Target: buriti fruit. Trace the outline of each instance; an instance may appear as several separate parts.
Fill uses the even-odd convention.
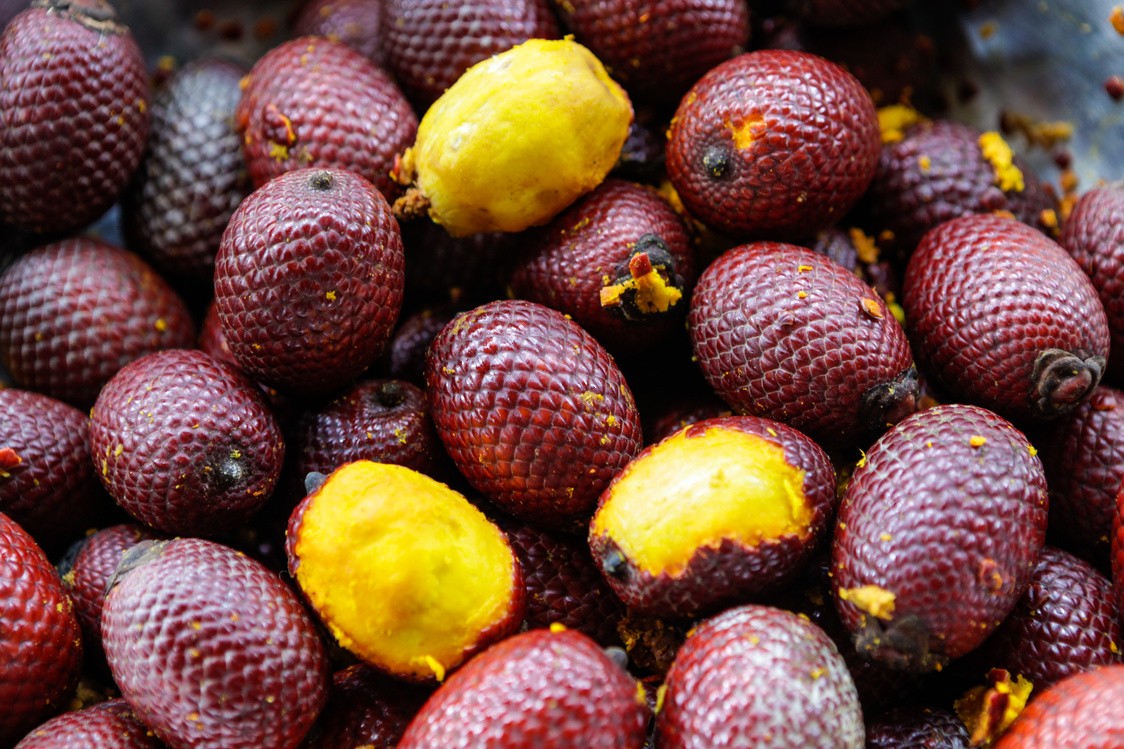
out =
[[[16,745],[16,749],[78,749],[82,747],[95,747],[99,749],[165,749],[165,745],[156,736],[135,714],[133,710],[123,698],[116,698],[93,706],[64,713],[49,720],[31,731]]]

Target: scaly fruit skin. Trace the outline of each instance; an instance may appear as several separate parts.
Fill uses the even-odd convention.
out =
[[[407,382],[420,387],[424,387],[425,379],[425,359],[428,348],[434,338],[454,317],[456,313],[447,307],[441,308],[426,307],[404,318],[395,331],[384,352],[380,367],[387,377]],[[407,299],[410,291],[406,291]]]
[[[179,349],[153,353],[127,365],[106,384],[90,413],[90,450],[101,482],[118,503],[134,517],[163,532],[178,535],[208,536],[241,525],[269,499],[279,476],[285,452],[281,430],[260,387],[237,369],[198,350]]]
[[[68,233],[95,220],[115,202],[140,162],[150,123],[150,96],[145,62],[135,39],[104,0],[73,2],[47,0],[13,18],[0,37],[0,185],[0,222],[39,232]]]
[[[418,711],[430,693],[428,689],[410,686],[382,674],[364,664],[355,664],[335,673],[328,700],[300,749],[373,749],[396,746],[409,722]]]
[[[672,121],[667,149],[667,173],[689,213],[715,230],[739,238],[791,240],[809,236],[835,222],[855,204],[873,177],[880,148],[879,126],[873,101],[859,82],[839,66],[815,55],[787,50],[759,50],[736,57],[709,70],[683,98]]]
[[[1112,525],[1111,550],[1111,576],[1118,603],[1120,619],[1124,622],[1124,481],[1118,489],[1115,501],[1115,507]]]
[[[665,697],[656,719],[656,749],[696,749],[767,745],[788,749],[825,747],[859,749],[863,746],[863,719],[855,686],[834,644],[822,630],[796,614],[767,606],[745,605],[728,610],[698,625],[679,650],[665,680]]]
[[[8,746],[44,720],[64,709],[66,700],[78,682],[82,662],[81,631],[70,600],[46,555],[27,532],[5,515],[0,512],[0,746]]]
[[[911,256],[903,281],[903,304],[917,363],[932,374],[956,398],[990,409],[1015,422],[1043,421],[1061,416],[1076,407],[1099,383],[1109,350],[1110,337],[1106,316],[1093,284],[1061,247],[1035,229],[1013,219],[991,214],[973,214],[948,221],[926,235]]]
[[[0,278],[0,361],[19,385],[85,409],[91,407],[103,385],[124,365],[148,353],[169,348],[189,348],[194,345],[195,325],[185,304],[172,288],[145,262],[134,254],[92,238],[77,237],[42,246],[21,256]]]
[[[250,72],[235,114],[235,124],[244,137],[244,156],[256,187],[286,172],[307,167],[350,170],[369,180],[390,200],[401,191],[389,175],[396,156],[413,143],[419,122],[407,99],[389,75],[363,55],[340,41],[315,36],[294,39],[276,46],[256,62]]]
[[[828,446],[875,434],[914,410],[917,388],[909,342],[887,305],[859,278],[825,256],[807,248],[775,242],[757,242],[732,248],[710,264],[700,277],[691,299],[688,322],[694,353],[711,387],[738,413],[754,415],[786,423]]]
[[[912,670],[931,670],[976,648],[998,626],[1028,587],[1045,535],[1048,510],[1047,488],[1042,466],[1025,436],[997,414],[970,405],[947,405],[920,411],[896,425],[872,446],[849,480],[837,516],[832,558],[833,590],[842,622],[855,636],[856,648],[888,664]]]
[[[133,710],[123,698],[117,698],[54,717],[31,731],[16,745],[16,749],[85,749],[95,747],[99,749],[164,749],[164,744],[136,716]]]
[[[389,339],[402,306],[404,258],[399,228],[383,195],[365,178],[347,170],[304,169],[284,174],[256,191],[239,206],[226,229],[216,261],[215,302],[222,332],[235,359],[250,376],[284,392],[296,394],[322,394],[351,383],[375,360]]]
[[[362,54],[380,67],[385,67],[386,47],[387,17],[384,0],[312,0],[304,4],[293,24],[292,37],[321,36],[343,42]]]
[[[868,720],[866,727],[866,749],[969,749],[971,737],[964,724],[956,714],[939,707],[911,707],[894,709]]]
[[[1063,225],[1059,242],[1090,278],[1106,311],[1111,337],[1108,373],[1117,383],[1124,383],[1124,218],[1124,183],[1117,182],[1090,189],[1080,197]]]
[[[386,0],[386,66],[419,111],[424,111],[470,67],[494,54],[500,53],[532,38],[559,39],[558,24],[546,0],[461,0],[451,3],[440,0]]]
[[[448,453],[471,484],[502,509],[528,521],[548,527],[575,528],[587,520],[602,490],[617,472],[642,448],[642,431],[632,394],[613,358],[587,332],[559,312],[529,301],[499,300],[460,314],[436,336],[427,355],[426,380],[435,425]]]
[[[1124,713],[1118,707],[1124,699],[1124,665],[1114,665],[1074,674],[1034,697],[1026,708],[995,745],[995,749],[1029,749],[1033,747],[1049,747],[1053,749],[1111,749],[1124,743]]]
[[[591,638],[572,630],[555,631],[538,629],[511,636],[475,657],[440,686],[410,723],[398,747],[404,749],[518,749],[547,746],[558,749],[640,749],[644,743],[648,712],[642,696],[638,697],[637,682],[620,667]]]
[[[165,276],[177,284],[212,282],[214,263],[224,229],[239,203],[252,190],[242,155],[242,142],[233,125],[234,110],[241,96],[240,81],[246,71],[241,65],[219,58],[199,58],[188,63],[169,78],[154,94],[151,132],[143,161],[122,200],[122,225],[130,247],[150,261]]]
[[[156,543],[139,555],[137,546],[123,562],[106,597],[101,621],[106,655],[116,684],[137,715],[173,749],[193,749],[202,747],[291,749],[299,745],[326,701],[331,677],[325,650],[315,626],[296,594],[267,568],[226,546],[201,539],[183,538]]]

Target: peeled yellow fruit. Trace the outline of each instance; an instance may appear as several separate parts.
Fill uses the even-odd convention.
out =
[[[634,114],[627,95],[590,51],[572,40],[532,40],[474,65],[426,112],[419,126],[415,144],[401,156],[397,169],[398,181],[414,186],[395,208],[400,214],[427,208],[429,216],[456,237],[486,231],[517,231],[547,222],[577,198],[597,186],[616,163]]]

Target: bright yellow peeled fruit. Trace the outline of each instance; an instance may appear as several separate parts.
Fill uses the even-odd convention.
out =
[[[589,50],[570,39],[556,40],[533,39],[472,66],[427,112],[420,123],[414,145],[401,156],[396,173],[400,182],[414,186],[403,202],[427,207],[429,216],[455,237],[486,231],[513,232],[544,223],[601,182],[617,161],[634,114],[629,98]]]

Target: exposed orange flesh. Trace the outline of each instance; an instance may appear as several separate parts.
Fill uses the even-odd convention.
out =
[[[628,464],[592,521],[591,533],[610,536],[634,565],[652,574],[679,575],[699,547],[718,547],[725,538],[749,547],[790,534],[806,538],[813,515],[803,491],[804,470],[786,463],[782,447],[759,437],[717,425],[689,438],[684,430],[672,436]]]
[[[299,585],[343,647],[373,665],[406,677],[443,679],[445,671],[458,665],[483,632],[505,619],[512,607],[517,578],[513,553],[504,534],[458,492],[420,473],[400,466],[359,461],[337,469],[314,494],[302,518],[293,548],[299,563],[295,574]]]

